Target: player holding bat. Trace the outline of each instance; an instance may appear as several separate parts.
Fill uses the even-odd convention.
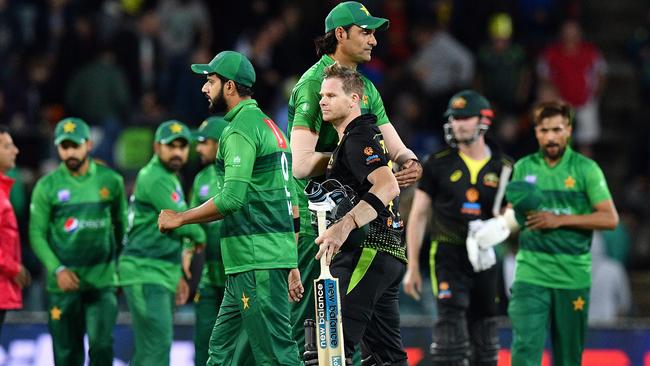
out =
[[[330,201],[334,207],[329,213],[328,220],[332,224],[315,240],[320,246],[316,259],[324,256],[334,278],[338,278],[340,295],[346,362],[350,365],[355,346],[361,343],[362,365],[406,365],[407,356],[403,349],[399,324],[398,292],[401,279],[405,271],[405,250],[401,237],[403,224],[397,209],[397,200],[400,190],[383,147],[383,137],[376,123],[376,116],[369,114],[361,114],[359,104],[363,100],[364,82],[357,71],[334,64],[325,69],[325,77],[321,87],[320,105],[324,120],[332,124],[338,134],[340,142],[333,154],[326,171],[327,180],[322,183],[313,183],[307,186],[306,192],[311,201]],[[305,356],[305,365],[317,365],[317,351],[306,351]],[[318,350],[320,333],[317,308],[316,341]],[[315,295],[318,301],[318,280],[315,284]],[[334,316],[333,312],[326,312],[325,316]],[[332,298],[325,290],[325,297]]]

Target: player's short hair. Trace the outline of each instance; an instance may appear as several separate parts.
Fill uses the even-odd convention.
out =
[[[537,125],[543,121],[544,119],[554,117],[559,115],[566,119],[567,124],[571,125],[572,122],[573,110],[570,105],[562,101],[555,101],[543,102],[535,106],[533,113],[534,124]]]
[[[326,33],[322,36],[318,37],[314,42],[316,48],[316,52],[318,57],[322,57],[322,56],[335,53],[338,43],[337,39],[335,34],[336,28]],[[352,25],[342,27],[346,32],[350,32],[349,31]],[[349,39],[349,33],[348,36]]]
[[[342,66],[338,63],[334,63],[324,69],[324,79],[336,78],[341,80],[343,91],[348,95],[354,93],[358,95],[361,100],[364,95],[364,83],[360,73],[358,71]]]
[[[0,124],[0,134],[10,133],[8,132],[10,132],[7,126],[2,124]]]
[[[253,95],[253,89],[250,87],[245,86],[233,80],[233,82],[240,97],[254,96]],[[226,83],[227,81],[232,79],[230,79],[226,78],[216,73],[214,75],[221,80],[222,85]]]

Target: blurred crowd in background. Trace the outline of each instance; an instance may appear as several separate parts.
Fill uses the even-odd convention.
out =
[[[600,163],[608,177],[622,220],[616,231],[597,233],[594,242],[594,287],[614,311],[598,315],[604,321],[620,315],[650,315],[650,302],[622,290],[624,286],[599,285],[609,283],[627,283],[627,273],[639,273],[633,280],[643,284],[650,269],[650,11],[637,17],[635,24],[625,23],[630,31],[613,41],[605,29],[617,23],[600,9],[600,18],[594,15],[596,5],[605,1],[553,0],[369,0],[363,2],[373,15],[390,19],[390,29],[377,33],[378,45],[372,52],[372,60],[359,69],[378,86],[391,121],[407,144],[422,158],[443,147],[442,115],[450,96],[464,88],[476,88],[493,103],[497,118],[488,135],[515,159],[536,150],[529,110],[534,103],[560,97],[576,107],[574,146]],[[257,73],[254,97],[279,126],[286,130],[288,95],[302,73],[317,60],[312,41],[324,32],[324,17],[338,1],[326,0],[285,1],[273,0],[221,1],[183,0],[0,0],[0,123],[8,126],[21,152],[13,176],[19,180],[11,194],[21,227],[26,263],[37,279],[43,276],[40,266],[28,249],[27,230],[29,197],[34,181],[58,165],[52,137],[54,123],[67,116],[81,117],[91,125],[95,148],[92,154],[124,174],[129,195],[136,172],[151,157],[154,127],[172,117],[196,128],[208,115],[207,101],[200,91],[205,79],[190,72],[190,63],[207,63],[219,50],[232,49],[249,56]],[[517,241],[503,246],[504,297]],[[30,289],[26,309],[45,309],[38,284]],[[200,165],[196,158],[182,171],[188,187]],[[404,302],[407,312],[433,306],[433,300],[427,305]],[[593,299],[592,308],[604,309]]]

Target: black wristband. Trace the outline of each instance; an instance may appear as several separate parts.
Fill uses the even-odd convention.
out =
[[[300,231],[300,217],[298,217],[293,219],[294,233],[299,233]]]
[[[386,206],[376,195],[370,192],[367,192],[362,198],[363,201],[365,201],[376,211],[377,215],[381,214],[385,208]]]
[[[422,166],[422,163],[416,158],[411,158],[406,161],[413,161],[419,165]]]

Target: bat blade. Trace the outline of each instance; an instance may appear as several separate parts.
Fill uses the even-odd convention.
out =
[[[318,279],[314,280],[314,291],[316,338],[319,366],[345,366],[345,360],[340,297],[338,279],[333,278],[325,261],[325,255],[320,259],[321,269],[321,273]],[[319,235],[325,231],[325,212],[318,211]]]

